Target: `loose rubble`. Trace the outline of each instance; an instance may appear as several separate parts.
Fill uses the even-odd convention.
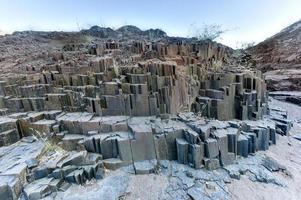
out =
[[[105,169],[115,170],[124,166],[132,165],[133,169],[131,173],[140,174],[158,173],[160,170],[167,171],[164,160],[176,160],[191,169],[199,169],[216,170],[223,166],[230,178],[239,179],[241,174],[250,173],[250,180],[276,184],[285,187],[283,183],[279,182],[270,174],[274,171],[285,170],[283,166],[278,165],[275,161],[268,159],[261,161],[257,158],[251,159],[249,165],[246,159],[242,159],[237,164],[236,157],[248,157],[257,151],[266,150],[272,145],[276,144],[277,133],[282,134],[289,130],[290,121],[284,119],[280,120],[279,115],[284,113],[271,109],[270,117],[255,121],[229,121],[207,120],[198,117],[192,113],[183,113],[172,119],[162,119],[154,117],[102,117],[102,122],[116,132],[95,132],[88,134],[81,133],[75,134],[68,134],[70,130],[66,129],[63,133],[59,132],[57,136],[53,136],[58,142],[43,141],[26,141],[27,137],[23,137],[26,142],[20,141],[10,146],[0,148],[5,157],[1,157],[1,161],[6,163],[12,158],[11,165],[15,165],[16,154],[20,151],[18,147],[23,146],[30,150],[28,156],[24,157],[24,162],[14,167],[20,170],[12,174],[17,176],[21,188],[23,182],[29,182],[24,188],[24,195],[30,199],[38,199],[55,192],[67,190],[71,184],[78,184],[82,185],[93,179],[102,179],[105,175]],[[87,114],[76,118],[85,123],[95,120]],[[13,169],[7,170],[6,165],[1,165],[1,176],[10,174]],[[40,146],[40,154],[29,146],[35,143],[35,149],[37,142]],[[199,188],[193,188],[188,191],[191,197],[195,191]],[[253,167],[255,162],[262,162],[258,168]],[[21,190],[12,195],[20,196]],[[5,155],[9,148],[12,154]],[[15,186],[7,184],[11,190]],[[191,186],[194,182],[184,183]],[[38,161],[38,156],[43,156]],[[16,145],[16,149],[11,147]],[[187,175],[193,177],[197,175]],[[185,178],[185,182],[190,179]]]

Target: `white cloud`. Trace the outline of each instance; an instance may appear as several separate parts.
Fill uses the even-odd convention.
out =
[[[4,31],[0,30],[0,35],[2,35],[6,34]]]

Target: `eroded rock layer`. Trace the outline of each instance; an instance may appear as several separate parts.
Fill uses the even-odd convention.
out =
[[[266,86],[260,71],[229,65],[231,49],[220,44],[208,41],[199,42],[167,37],[157,30],[141,32],[133,27],[127,27],[114,32],[114,39],[95,38],[91,41],[69,43],[50,49],[50,44],[56,44],[61,40],[81,38],[80,34],[36,33],[39,37],[34,44],[39,43],[39,51],[22,51],[16,50],[16,55],[20,56],[17,63],[1,68],[0,85],[0,190],[0,197],[18,198],[23,187],[23,194],[29,199],[39,199],[59,190],[64,192],[72,183],[83,184],[88,180],[103,178],[106,169],[115,169],[125,166],[132,166],[136,174],[146,174],[159,171],[161,160],[175,161],[198,169],[203,167],[212,170],[231,164],[238,157],[247,157],[257,151],[268,149],[270,145],[276,144],[276,134],[287,135],[292,125],[291,121],[287,120],[285,112],[277,109],[268,108]],[[7,64],[12,58],[4,54],[2,65]],[[98,29],[82,32],[92,37]],[[129,35],[127,39],[117,38],[118,33]],[[106,38],[111,31],[107,29],[100,34]],[[132,32],[144,35],[139,39],[131,35]],[[17,38],[24,33],[17,33],[8,39]],[[156,39],[149,39],[150,35],[158,35]]]
[[[181,113],[176,117],[163,119],[155,117],[103,116],[95,116],[91,113],[67,113],[59,111],[52,111],[21,113],[12,114],[6,117],[0,117],[2,133],[15,132],[21,140],[9,146],[0,148],[0,180],[1,186],[0,197],[9,197],[9,199],[17,199],[23,189],[25,196],[30,199],[39,199],[53,192],[67,190],[70,184],[84,184],[87,180],[103,178],[106,169],[114,170],[124,166],[133,166],[134,173],[139,174],[155,173],[162,169],[161,162],[168,160],[191,166],[196,169],[205,168],[209,170],[213,170],[233,164],[236,158],[249,156],[258,151],[268,150],[269,146],[277,144],[277,134],[287,135],[292,125],[291,121],[286,119],[286,113],[276,108],[269,108],[270,115],[256,121],[247,120],[243,121],[236,120],[228,121],[208,120],[191,113]],[[15,138],[9,138],[14,134],[10,134],[4,144],[14,142]],[[234,174],[229,170],[230,175],[236,178],[240,175]]]
[[[134,41],[129,43],[115,42],[102,42],[88,47],[89,52],[78,55],[74,51],[71,55],[79,57],[71,59],[66,57],[65,53],[57,53],[51,58],[58,61],[56,63],[43,66],[26,67],[26,71],[18,75],[3,74],[0,83],[0,106],[3,114],[15,112],[21,112],[51,110],[61,110],[71,112],[89,112],[99,116],[117,115],[138,116],[148,116],[164,114],[175,114],[179,112],[192,110],[203,114],[209,117],[225,120],[236,118],[241,119],[259,119],[266,111],[266,87],[260,72],[236,67],[225,67],[228,54],[228,49],[216,43],[208,42],[192,44],[188,43],[151,43]],[[91,51],[97,55],[90,55]]]

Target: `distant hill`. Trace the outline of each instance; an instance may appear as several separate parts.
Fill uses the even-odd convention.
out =
[[[93,37],[108,38],[117,38],[115,37],[122,38],[129,38],[142,37],[146,37],[149,39],[158,39],[167,37],[167,34],[163,31],[159,29],[149,29],[144,31],[135,26],[131,25],[126,25],[114,30],[110,28],[105,27],[93,26],[89,29],[81,30],[81,33],[88,35],[95,36]]]
[[[261,64],[266,64],[270,63],[277,64],[301,64],[301,20],[287,27],[280,32],[255,46],[249,49],[249,51],[253,56],[256,61]]]

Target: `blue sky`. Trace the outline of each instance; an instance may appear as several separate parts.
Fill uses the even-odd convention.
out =
[[[200,27],[204,24],[220,24],[225,29],[230,30],[221,37],[218,41],[233,47],[242,42],[259,42],[276,33],[286,26],[300,19],[301,19],[301,0],[196,0],[148,0],[55,0],[0,0],[0,30],[5,33],[9,33],[18,30],[64,30],[73,31],[82,28],[87,28],[92,25],[97,25],[108,26],[116,28],[121,26],[130,24],[135,25],[143,29],[152,28],[161,28],[170,35],[175,36],[186,36],[193,35],[194,27]]]

